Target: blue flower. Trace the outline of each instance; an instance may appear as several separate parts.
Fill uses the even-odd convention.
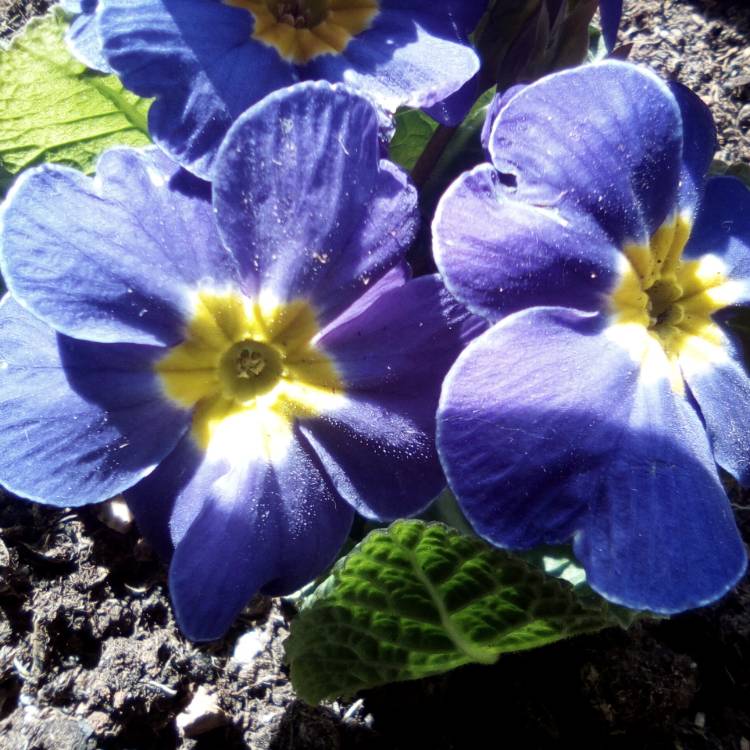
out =
[[[344,82],[367,93],[390,112],[402,105],[426,107],[439,103],[466,83],[478,70],[480,61],[466,39],[487,7],[487,0],[450,0],[437,4],[427,0],[158,0],[101,0],[96,17],[107,61],[132,91],[157,100],[150,110],[150,128],[153,139],[175,159],[199,176],[209,177],[220,142],[235,119],[251,105],[273,91],[305,79]]]
[[[451,292],[495,325],[466,348],[445,380],[438,417],[438,448],[449,480],[475,530],[495,545],[520,548],[571,540],[593,588],[609,599],[632,608],[672,613],[711,602],[731,588],[745,571],[746,556],[716,465],[747,486],[750,480],[750,382],[728,322],[738,306],[750,305],[750,193],[739,181],[724,177],[704,179],[717,142],[710,114],[697,97],[678,84],[666,85],[645,69],[623,63],[609,62],[552,75],[520,90],[501,105],[490,134],[491,161],[460,177],[441,199],[433,229],[436,260]]]
[[[169,580],[178,622],[189,637],[200,641],[220,636],[255,591],[280,594],[296,590],[328,567],[349,532],[355,510],[372,519],[392,519],[419,512],[445,485],[434,445],[435,415],[441,381],[466,340],[482,324],[454,301],[435,275],[409,280],[403,257],[419,224],[416,193],[400,169],[379,157],[378,114],[369,102],[348,90],[322,82],[302,84],[270,96],[236,121],[218,157],[211,202],[207,185],[177,167],[158,150],[113,149],[101,157],[94,180],[66,167],[44,166],[21,176],[2,211],[2,270],[11,293],[0,304],[0,482],[21,497],[59,506],[81,506],[124,492],[146,537],[171,557]]]

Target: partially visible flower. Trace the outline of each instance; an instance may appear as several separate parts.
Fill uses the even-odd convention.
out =
[[[72,18],[66,36],[66,40],[72,53],[82,62],[90,68],[105,73],[111,73],[112,71],[104,57],[101,39],[99,35],[96,14],[98,0],[60,0],[60,5]]]
[[[492,161],[461,176],[442,198],[433,227],[436,260],[451,292],[495,325],[467,347],[446,378],[438,414],[438,447],[450,484],[476,531],[495,545],[519,548],[571,540],[592,586],[606,598],[633,608],[672,613],[711,602],[731,588],[745,571],[746,556],[716,464],[747,486],[750,482],[750,384],[739,347],[727,323],[738,306],[750,306],[750,192],[735,178],[704,178],[717,142],[710,114],[700,100],[678,83],[668,86],[647,70],[619,62],[605,62],[555,74],[521,89],[501,107],[492,127],[489,148]]]
[[[418,228],[417,194],[398,167],[379,158],[378,115],[370,103],[346,89],[319,83],[301,85],[270,96],[237,120],[217,159],[212,206],[207,185],[182,171],[157,150],[112,149],[101,158],[94,180],[65,167],[45,166],[25,173],[15,185],[2,212],[2,270],[11,293],[0,305],[0,482],[20,496],[59,506],[87,505],[123,492],[144,534],[171,557],[170,587],[178,622],[189,637],[200,641],[221,636],[254,592],[291,593],[325,569],[347,536],[355,510],[373,519],[393,519],[421,511],[445,484],[434,445],[435,413],[442,378],[466,341],[481,324],[453,300],[435,275],[410,281],[402,258]]]
[[[487,0],[448,0],[439,3],[423,0],[261,0],[104,0],[100,1],[99,28],[107,59],[127,87],[142,96],[157,97],[150,111],[150,129],[155,141],[184,166],[200,176],[210,176],[219,144],[234,120],[247,108],[271,92],[299,81],[320,79],[345,83],[366,92],[389,112],[403,105],[426,108],[443,100],[467,82],[479,69],[479,59],[466,39],[487,6]]]

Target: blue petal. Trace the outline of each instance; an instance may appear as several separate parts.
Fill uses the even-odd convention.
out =
[[[479,90],[479,77],[477,73],[459,89],[444,100],[425,109],[426,114],[442,124],[449,126],[458,126],[464,120],[471,110],[477,98]]]
[[[689,350],[682,352],[680,359],[681,371],[698,405],[711,441],[714,457],[717,463],[745,486],[750,486],[750,382],[743,360],[743,350],[731,335],[717,325],[710,336],[699,341],[700,350],[697,357]]]
[[[629,241],[645,244],[674,208],[680,175],[682,150],[682,126],[679,108],[667,85],[647,69],[621,62],[609,61],[560,72],[543,78],[518,92],[499,113],[492,130],[490,147],[493,163],[501,173],[512,175],[517,182],[517,200],[532,205],[554,209],[564,197],[568,203],[578,203],[581,212],[593,216],[618,247]]]
[[[102,501],[125,490],[147,475],[172,449],[189,425],[189,413],[174,408],[164,397],[153,370],[154,361],[163,354],[162,348],[82,342],[62,336],[21,308],[9,295],[0,304],[0,386],[3,395],[0,407],[0,482],[13,492],[29,499],[60,506],[73,506]]]
[[[61,5],[69,12],[81,14],[72,19],[66,34],[66,41],[74,56],[89,68],[108,74],[113,72],[104,55],[101,38],[98,26],[98,17],[95,13],[96,7],[96,0],[89,0],[89,2],[75,2]]]
[[[389,162],[379,160],[378,113],[368,101],[347,89],[320,82],[300,84],[272,95],[245,113],[230,131],[217,161],[214,199],[219,227],[227,246],[235,253],[247,288],[274,294],[279,300],[310,299],[323,323],[342,311],[367,289],[368,285],[400,261],[416,233],[418,217],[416,192],[402,172]]]
[[[317,452],[339,493],[363,515],[380,520],[391,520],[420,512],[446,486],[434,446],[435,415],[442,379],[465,344],[485,326],[454,301],[435,276],[428,275],[384,292],[357,316],[333,324],[318,344],[332,358],[344,384],[345,404],[338,409],[315,420],[304,420],[300,427]]]
[[[544,543],[559,543],[569,538],[585,513],[587,496],[569,483],[578,473],[589,473],[605,462],[613,429],[619,435],[619,424],[627,420],[627,395],[634,387],[637,374],[626,353],[614,346],[601,347],[598,335],[600,319],[580,313],[536,308],[505,318],[467,347],[446,378],[438,412],[438,449],[450,484],[476,530],[487,539],[502,546],[529,548]]]
[[[422,9],[423,3],[414,3],[420,8],[406,7],[399,2],[398,7],[383,7],[370,28],[354,38],[340,55],[325,55],[311,61],[303,70],[306,79],[318,78],[346,83],[367,93],[388,111],[394,112],[399,106],[430,107],[445,99],[458,90],[478,72],[480,65],[479,59],[458,28],[455,19],[441,10]],[[467,19],[475,14],[470,12]]]
[[[186,167],[200,176],[209,177],[218,148],[229,127],[239,114],[270,92],[290,84],[297,78],[294,68],[281,59],[276,50],[252,39],[253,16],[245,10],[206,0],[106,0],[102,5],[100,31],[108,61],[128,88],[142,96],[157,97],[149,112],[149,128],[154,141]]]
[[[477,25],[488,6],[488,0],[441,0],[439,6],[432,0],[379,0],[380,7],[384,10],[393,11],[406,11],[413,15],[417,14],[421,17],[431,17],[431,23],[439,26],[447,36],[450,30],[463,38],[467,38]]]
[[[211,206],[202,187],[156,150],[112,149],[100,158],[95,180],[64,167],[46,165],[25,173],[14,186],[0,216],[1,264],[6,283],[18,301],[61,333],[93,341],[150,344],[173,344],[181,339],[183,323],[191,305],[189,294],[199,280],[223,285],[234,279],[234,264],[217,237]]]
[[[483,148],[487,151],[489,157],[489,148],[492,128],[497,117],[502,109],[510,100],[514,96],[526,87],[529,84],[516,84],[508,88],[503,92],[495,94],[489,105],[486,115],[486,118],[481,133],[481,141]]]
[[[734,286],[732,305],[750,304],[750,190],[739,180],[733,177],[714,177],[707,181],[692,232],[684,251],[684,258],[695,259],[707,255],[712,255],[719,259],[724,269],[724,275]]]
[[[611,50],[616,46],[618,31],[622,15],[623,4],[623,0],[599,0],[600,15],[602,32],[607,49]]]
[[[205,455],[195,442],[191,433],[187,432],[171,453],[162,460],[155,471],[124,493],[129,507],[133,513],[140,532],[163,559],[169,560],[174,552],[175,542],[180,540],[201,509],[206,482],[200,477],[195,481]]]
[[[187,438],[160,469],[128,495],[129,502],[137,494],[140,509],[148,502],[163,504],[172,514],[170,522],[175,551],[171,562],[169,582],[177,620],[184,633],[193,640],[206,641],[221,637],[248,601],[258,590],[277,595],[293,592],[316,577],[332,562],[352,526],[353,511],[334,491],[303,438],[298,435],[292,441],[285,459],[278,465],[237,455],[231,458],[215,455],[200,456]],[[152,517],[144,529],[158,528],[158,518]]]
[[[503,183],[493,166],[484,164],[463,175],[446,191],[437,208],[433,225],[433,247],[436,263],[450,291],[473,311],[490,319],[535,305],[560,305],[591,310],[601,309],[603,298],[618,277],[619,251],[594,218],[581,208],[575,198],[562,193],[554,205],[537,205],[528,201],[514,188]]]
[[[689,401],[671,391],[665,355],[643,367],[605,326],[605,319],[568,310],[535,308],[509,317],[469,345],[447,377],[438,414],[438,447],[449,481],[471,523],[480,534],[496,545],[523,548],[575,538],[575,550],[585,567],[590,584],[605,597],[630,607],[668,613],[697,606],[717,598],[734,585],[745,569],[745,553],[717,472],[704,427]]]
[[[730,504],[714,466],[712,453],[699,418],[686,401],[672,398],[670,394],[652,392],[644,397],[643,390],[633,409],[633,421],[638,420],[644,426],[630,435],[620,451],[613,452],[604,483],[592,488],[588,497],[590,512],[582,529],[575,538],[574,550],[586,569],[588,584],[608,599],[633,609],[672,614],[711,603],[730,590],[745,573],[747,562],[745,548],[736,526]]]
[[[707,105],[693,92],[678,82],[671,81],[668,85],[680,108],[683,127],[683,149],[678,201],[678,207],[692,217],[702,197],[705,179],[717,147],[717,139],[716,130],[711,113]]]

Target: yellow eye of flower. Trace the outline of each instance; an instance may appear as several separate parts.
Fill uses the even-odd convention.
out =
[[[196,297],[192,319],[186,328],[184,342],[170,349],[155,367],[166,394],[182,407],[193,409],[192,435],[203,450],[221,444],[221,450],[242,450],[251,455],[261,455],[272,460],[283,455],[295,419],[314,416],[334,409],[341,403],[343,387],[333,363],[313,342],[319,328],[312,308],[302,299],[283,304],[268,300],[252,301],[237,292],[217,293],[201,292]]]
[[[379,0],[223,0],[228,5],[244,9],[253,15],[255,22],[253,38],[276,49],[282,58],[296,64],[304,64],[319,56],[326,54],[339,54],[344,51],[352,38],[369,28],[379,11]]]
[[[680,367],[688,358],[691,369],[706,367],[723,355],[724,336],[712,317],[714,313],[732,303],[735,296],[734,283],[727,280],[722,262],[714,256],[706,255],[697,260],[686,261],[681,257],[692,228],[688,218],[677,216],[667,221],[656,231],[647,245],[629,244],[623,248],[625,261],[619,285],[610,297],[610,309],[615,319],[609,335],[628,348],[634,358],[641,363],[643,370],[660,371],[666,361],[669,370],[668,377],[674,391],[681,394],[685,391]]]

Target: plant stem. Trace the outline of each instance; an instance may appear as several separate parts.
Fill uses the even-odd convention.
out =
[[[414,167],[411,173],[412,179],[415,185],[420,188],[426,183],[436,165],[457,129],[456,127],[451,127],[443,125],[439,125],[433,134],[423,152]]]

